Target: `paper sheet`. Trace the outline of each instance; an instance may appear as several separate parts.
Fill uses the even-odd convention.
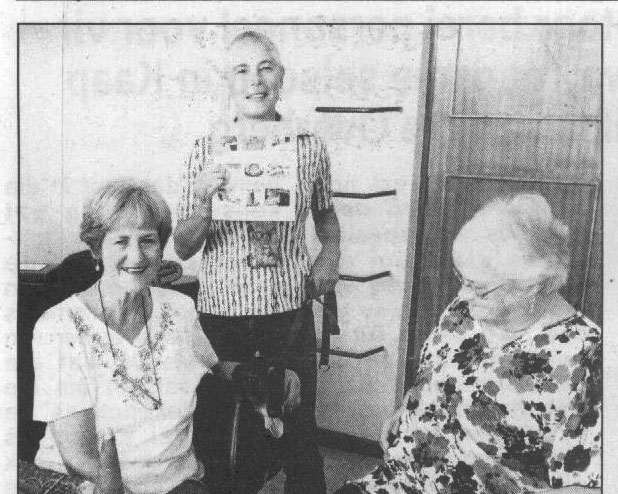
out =
[[[215,134],[213,145],[213,165],[216,169],[227,170],[230,179],[225,189],[213,198],[213,219],[221,220],[270,221],[293,221],[295,216],[297,177],[296,140],[292,132],[279,132],[262,135],[255,133]]]

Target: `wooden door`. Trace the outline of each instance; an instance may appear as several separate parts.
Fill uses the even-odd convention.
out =
[[[421,346],[446,306],[452,301],[459,287],[452,270],[451,250],[453,241],[461,226],[490,199],[496,196],[521,191],[535,191],[544,194],[554,211],[570,228],[572,258],[569,279],[561,293],[577,308],[600,324],[602,315],[601,121],[601,25],[451,25],[433,27],[428,93],[432,108],[428,111],[430,132],[426,165],[426,197],[421,199],[420,213],[425,207],[417,244],[422,247],[414,269],[420,269],[413,292],[406,378],[406,389],[415,370]]]

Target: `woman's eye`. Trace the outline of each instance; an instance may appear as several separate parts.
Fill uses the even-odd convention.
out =
[[[236,70],[236,74],[244,74],[248,71],[247,70],[246,68],[239,68],[237,69]]]
[[[263,66],[259,69],[263,71],[271,72],[273,71],[273,67],[269,65],[265,66]]]
[[[123,246],[127,244],[127,240],[125,239],[119,239],[114,242],[116,246],[117,245]]]

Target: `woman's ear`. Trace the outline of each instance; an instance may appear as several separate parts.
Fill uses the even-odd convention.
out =
[[[285,69],[283,65],[280,65],[280,88],[282,88],[284,80],[285,74]]]
[[[527,297],[534,298],[535,302],[545,293],[545,285],[544,281],[543,281],[530,285],[525,288],[525,293]]]
[[[90,250],[92,257],[97,264],[97,266],[101,264],[101,249],[99,248],[91,247]]]

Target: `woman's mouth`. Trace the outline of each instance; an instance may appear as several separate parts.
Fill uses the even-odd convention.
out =
[[[128,267],[122,268],[122,270],[130,274],[139,274],[144,272],[147,268],[147,266],[143,266],[145,267]]]
[[[246,96],[246,99],[252,100],[250,99],[257,100],[261,100],[265,99],[268,95],[268,93],[266,92],[256,92]]]

